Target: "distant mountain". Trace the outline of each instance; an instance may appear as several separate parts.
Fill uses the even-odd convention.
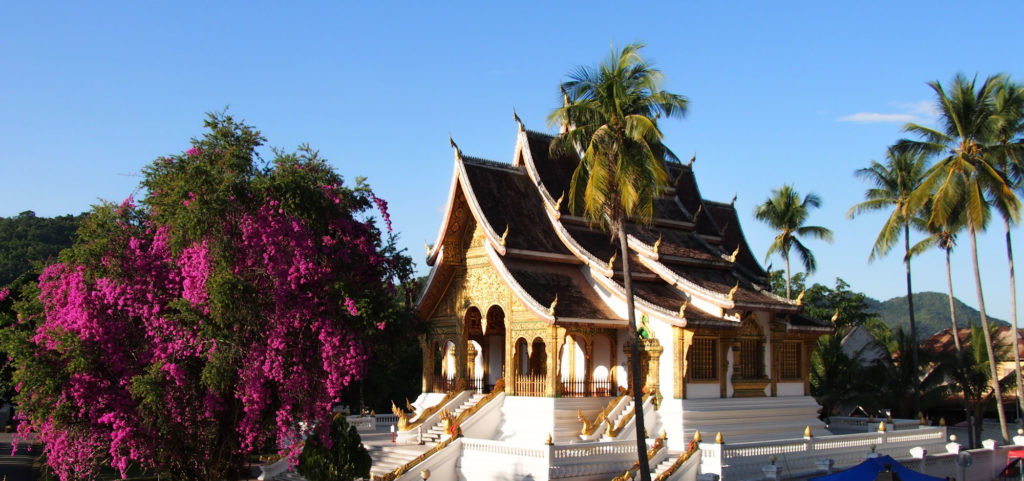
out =
[[[925,338],[944,329],[952,327],[949,311],[948,295],[936,292],[923,292],[914,294],[915,320],[917,325],[919,338]],[[909,320],[907,302],[907,296],[901,296],[881,302],[869,297],[866,299],[871,310],[878,313],[884,323],[891,328],[902,327],[909,332]],[[980,316],[979,311],[963,303],[958,298],[954,298],[958,326],[963,329],[971,325],[980,325]],[[988,321],[1009,326],[1009,322],[988,315]]]

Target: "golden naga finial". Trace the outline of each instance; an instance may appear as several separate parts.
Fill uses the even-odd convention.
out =
[[[461,160],[462,156],[461,151],[455,142],[450,134],[449,138],[450,144],[450,145],[455,151],[456,158]]]
[[[408,398],[405,399],[406,403],[406,408],[409,412],[414,413],[415,413],[416,409],[414,406],[412,406],[408,399]]]
[[[610,270],[614,270],[614,263],[617,257],[617,252],[615,252],[608,262],[608,269]]]
[[[692,217],[692,223],[696,223],[698,218],[700,215],[702,211],[703,204],[699,204],[698,208]]]
[[[514,119],[518,124],[519,130],[522,131],[524,130],[524,125],[523,123],[517,114],[517,113],[514,107],[513,110]]]
[[[507,224],[505,230],[500,239],[500,243],[501,247],[506,245],[507,236],[509,232],[509,225]]]
[[[739,244],[738,244],[734,251],[731,254],[728,259],[729,261],[734,263],[740,251],[740,247]]]
[[[432,249],[431,245],[425,241],[424,243],[425,251],[426,249],[426,254],[429,255],[431,253]]]
[[[802,290],[795,301],[796,305],[802,305],[804,296],[806,291]]]
[[[660,435],[660,439],[665,440],[667,439],[667,431],[663,429]]]
[[[738,193],[735,193],[730,203],[730,206],[734,206],[735,203],[738,197]]]
[[[696,159],[696,153],[694,153],[687,165],[687,167],[693,168],[692,167]]]
[[[695,430],[694,436],[693,437],[693,441],[699,443],[703,440],[702,439],[701,434],[699,430]]]
[[[659,250],[662,240],[662,234],[659,233],[659,237],[658,238],[653,245],[653,250],[655,254],[659,254]]]
[[[883,434],[886,430],[886,428],[885,421],[880,421],[879,424],[878,428],[878,432],[883,432]]]
[[[578,416],[578,420],[584,425],[581,429],[581,434],[586,435],[593,433],[593,424],[583,416],[582,412],[579,407],[577,410]]]
[[[683,303],[680,307],[678,313],[678,317],[682,318],[685,317],[685,312],[688,306],[689,300],[690,299],[684,299]]]
[[[719,444],[723,444],[724,443],[724,439],[722,433],[720,432],[719,431],[716,435],[715,439],[715,443]]]
[[[733,300],[736,293],[739,290],[740,282],[741,281],[737,280],[736,284],[729,292],[728,296],[729,300]]]
[[[558,301],[558,296],[557,293],[553,301],[550,305],[548,309],[548,314],[554,316],[556,305],[557,307]]]
[[[556,212],[560,211],[560,207],[562,202],[563,201],[565,192],[563,191],[559,198],[556,201],[556,203],[555,208]]]
[[[811,438],[812,436],[812,431],[810,426],[808,424],[805,428],[804,433],[804,437],[807,438]]]
[[[834,325],[836,323],[839,317],[839,310],[840,309],[836,308],[835,312],[831,319],[831,321]]]

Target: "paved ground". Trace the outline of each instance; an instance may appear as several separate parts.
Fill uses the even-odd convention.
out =
[[[23,442],[19,444],[18,451],[12,455],[12,435],[9,433],[0,433],[0,481],[33,481],[38,477],[38,473],[32,466],[39,454],[41,449],[39,445],[32,446],[28,443]]]

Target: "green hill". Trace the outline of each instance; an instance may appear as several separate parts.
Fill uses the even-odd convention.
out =
[[[944,329],[952,327],[949,312],[948,295],[936,292],[914,293],[915,320],[917,324],[919,338],[924,338]],[[871,298],[867,298],[868,303],[871,310],[878,313],[884,323],[891,328],[902,327],[909,332],[909,320],[907,302],[907,296],[901,296],[881,302]],[[954,298],[958,326],[963,329],[969,325],[980,325],[980,315],[978,311]],[[1009,326],[1009,322],[989,316],[989,322]]]
[[[51,218],[37,217],[33,211],[25,211],[14,217],[6,218],[0,216],[0,288],[23,274],[32,270],[35,265],[54,260],[62,249],[70,247],[76,231],[86,214],[75,216],[68,215]]]

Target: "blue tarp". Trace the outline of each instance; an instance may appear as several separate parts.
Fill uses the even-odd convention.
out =
[[[888,455],[875,458],[869,458],[860,464],[840,472],[818,477],[811,478],[807,481],[874,481],[880,472],[884,471],[886,465],[892,465],[892,470],[897,473],[901,481],[946,481],[945,478],[936,477],[917,472],[903,466]]]

